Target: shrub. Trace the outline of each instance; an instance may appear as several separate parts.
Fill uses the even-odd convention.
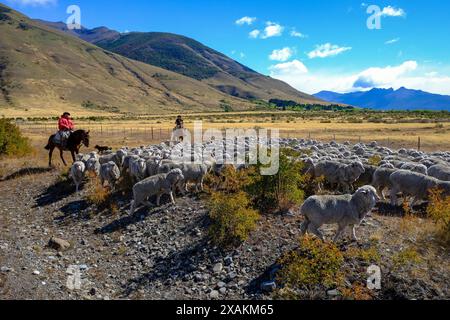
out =
[[[435,222],[438,229],[438,235],[441,239],[447,246],[450,245],[450,196],[445,197],[441,195],[443,191],[438,189],[430,190],[430,202],[427,209],[427,213],[430,218]]]
[[[87,193],[86,198],[88,202],[95,205],[99,208],[107,207],[111,202],[111,194],[108,189],[104,188],[101,184],[100,179],[94,174],[89,174],[89,181],[87,185]]]
[[[410,265],[418,264],[422,262],[422,260],[419,254],[415,248],[410,247],[402,250],[395,255],[394,254],[393,260],[394,266],[396,269],[402,267]]]
[[[382,159],[379,155],[375,155],[371,157],[368,160],[369,165],[376,166],[378,167],[382,161]]]
[[[307,179],[301,172],[304,166],[303,162],[297,162],[290,159],[286,154],[290,154],[290,151],[281,150],[280,154],[279,165],[279,170],[277,174],[270,176],[263,176],[259,174],[259,170],[256,170],[254,175],[251,178],[251,182],[247,188],[249,193],[252,197],[256,206],[263,211],[274,211],[285,212],[301,204],[304,199],[303,185]]]
[[[344,257],[338,247],[333,243],[328,243],[312,237],[307,236],[301,238],[299,244],[299,248],[284,255],[279,262],[281,268],[278,274],[279,281],[287,288],[294,290],[312,290],[319,285],[326,289],[341,286],[343,282],[343,276],[341,271],[344,261]]]
[[[32,150],[29,140],[21,134],[19,127],[12,123],[6,119],[0,119],[0,156],[4,155],[9,156],[16,156],[20,157],[29,154]]]
[[[366,285],[359,283],[354,283],[351,288],[342,288],[341,290],[343,298],[343,299],[347,300],[364,301],[372,300],[373,298],[373,293],[369,288],[368,290],[367,285]]]
[[[222,193],[213,193],[209,202],[210,216],[212,223],[210,227],[209,232],[213,242],[223,247],[227,247],[236,245],[248,239],[250,233],[256,228],[256,224],[259,219],[259,214],[254,210],[250,208],[250,201],[244,192],[229,195]]]

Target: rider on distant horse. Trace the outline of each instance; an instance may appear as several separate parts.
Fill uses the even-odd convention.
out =
[[[67,147],[66,146],[67,141],[70,136],[70,135],[74,130],[75,127],[73,121],[70,117],[70,113],[66,112],[60,117],[60,118],[58,122],[58,128],[59,130],[56,136],[56,140],[60,143],[63,148]]]
[[[176,120],[176,129],[184,129],[184,121],[181,116],[178,116]]]

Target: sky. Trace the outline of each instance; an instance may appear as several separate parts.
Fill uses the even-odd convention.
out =
[[[287,82],[298,90],[312,94],[324,90],[343,92],[369,90],[375,87],[396,89],[403,87],[450,95],[450,18],[450,1],[436,0],[361,1],[349,0],[279,0],[275,1],[257,0],[221,0],[129,0],[125,1],[87,0],[1,0],[6,4],[31,17],[52,21],[67,21],[70,15],[66,9],[71,5],[77,5],[80,9],[82,25],[89,28],[104,26],[123,32],[139,31],[144,32],[156,31],[180,34],[193,38],[214,49],[261,73]]]

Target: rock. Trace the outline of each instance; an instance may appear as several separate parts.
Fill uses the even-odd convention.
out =
[[[223,282],[219,282],[217,285],[218,288],[221,288],[226,287],[226,283]]]
[[[327,295],[331,297],[335,297],[340,295],[340,292],[336,289],[332,290],[327,291]]]
[[[40,275],[40,272],[36,270],[34,272],[33,270],[33,275]]]
[[[235,272],[230,272],[227,276],[228,283],[229,282],[233,280],[237,277],[237,273]]]
[[[68,250],[71,246],[69,242],[65,240],[58,238],[53,237],[49,240],[48,247],[49,247],[54,249],[58,251],[63,251]]]
[[[270,281],[268,282],[263,282],[261,285],[261,290],[268,293],[273,292],[277,287],[275,282],[274,281]]]
[[[224,295],[225,293],[226,295],[227,290],[228,289],[224,287],[219,289],[220,294]]]
[[[214,265],[213,270],[213,272],[217,274],[221,272],[223,269],[223,264],[221,263],[216,263],[218,264]]]
[[[233,263],[233,258],[230,256],[229,256],[225,258],[224,261],[225,266],[231,266]]]
[[[0,271],[6,273],[11,272],[14,270],[8,267],[4,266],[0,268]]]
[[[210,293],[210,298],[213,299],[218,299],[220,294],[219,291],[215,290],[212,290]]]

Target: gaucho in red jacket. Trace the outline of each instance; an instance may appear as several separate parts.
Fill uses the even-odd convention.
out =
[[[70,113],[66,112],[60,117],[60,118],[58,122],[58,128],[59,130],[55,137],[55,143],[59,144],[64,148],[66,147],[67,141],[75,127],[73,122],[71,118],[70,117]]]

